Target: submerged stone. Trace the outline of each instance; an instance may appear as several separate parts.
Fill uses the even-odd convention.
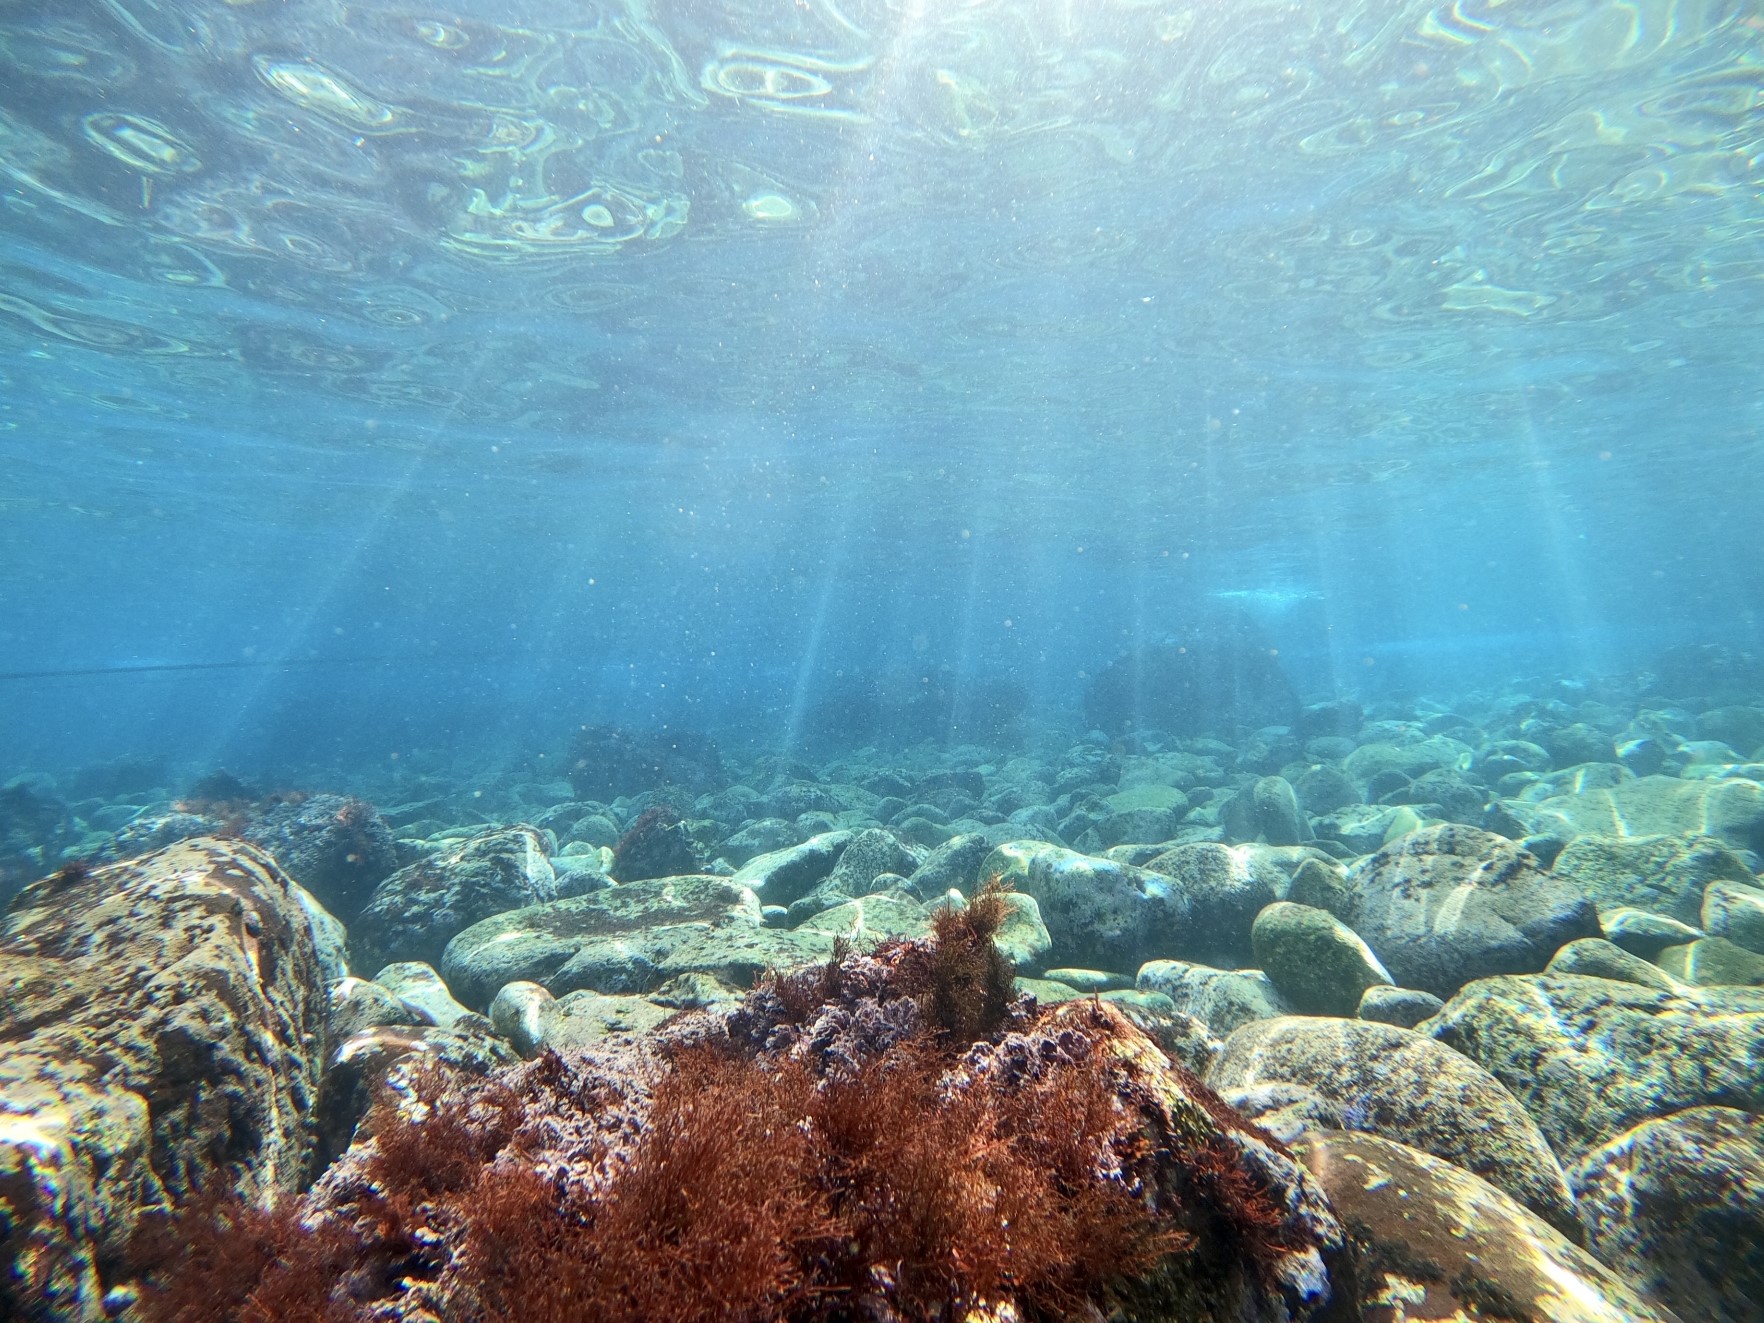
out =
[[[1428,1025],[1430,1034],[1490,1071],[1527,1107],[1558,1154],[1569,1163],[1641,1121],[1691,1107],[1714,1104],[1764,1112],[1764,988],[1712,988],[1671,992],[1604,979],[1579,976],[1507,976],[1480,980],[1462,989]]]
[[[1364,1323],[1467,1323],[1471,1320],[1503,1320],[1507,1323],[1678,1323],[1612,1271],[1501,1190],[1472,1173],[1408,1145],[1365,1133],[1325,1132],[1304,1135],[1294,1150],[1319,1181],[1348,1232],[1357,1266],[1356,1317]]]
[[[1727,1107],[1695,1107],[1640,1124],[1587,1155],[1569,1175],[1591,1251],[1687,1319],[1750,1323],[1764,1318],[1764,1226],[1764,1117]]]
[[[117,1286],[127,1244],[143,1209],[220,1188],[254,1202],[296,1190],[311,1150],[310,1116],[318,1089],[327,1002],[310,920],[289,878],[264,851],[242,841],[195,837],[144,857],[35,882],[18,896],[0,929],[0,1218],[6,1229],[0,1275],[0,1317],[92,1320],[101,1317],[104,1288]]]
[[[1220,1091],[1285,1082],[1312,1089],[1341,1109],[1342,1125],[1406,1143],[1472,1171],[1514,1196],[1567,1235],[1579,1234],[1564,1174],[1541,1131],[1516,1098],[1489,1072],[1423,1034],[1390,1025],[1358,1020],[1292,1017],[1249,1023],[1230,1036],[1207,1078]]]

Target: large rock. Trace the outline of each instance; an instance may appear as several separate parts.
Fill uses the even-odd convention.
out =
[[[461,930],[490,915],[557,899],[560,891],[543,836],[532,826],[521,825],[491,830],[453,844],[434,855],[401,868],[377,886],[372,899],[351,927],[351,945],[357,968],[376,969],[393,962],[416,961],[437,964],[448,941]]]
[[[841,854],[856,834],[848,829],[821,833],[795,845],[757,856],[736,870],[732,879],[737,884],[752,889],[766,905],[787,906],[813,889],[830,875]]]
[[[1176,1011],[1202,1021],[1214,1034],[1224,1037],[1248,1022],[1290,1015],[1294,1009],[1284,1000],[1266,974],[1256,969],[1222,969],[1182,961],[1154,960],[1141,965],[1135,981],[1138,991],[1167,995]]]
[[[996,879],[1036,900],[1053,944],[1047,963],[1106,969],[1130,969],[1151,958],[1183,954],[1194,938],[1186,893],[1178,881],[1166,875],[1036,841],[1016,841],[999,846],[987,858],[981,869],[982,880]]]
[[[1547,799],[1533,806],[1507,800],[1508,808],[1525,820],[1531,831],[1568,837],[1583,834],[1610,836],[1715,836],[1732,847],[1764,853],[1764,785],[1741,777],[1684,780],[1663,776],[1648,776],[1613,786]]]
[[[1577,938],[1602,936],[1595,906],[1585,892],[1547,872],[1536,857],[1498,834],[1450,824],[1417,831],[1374,853],[1350,872],[1346,922],[1370,944],[1398,983],[1447,996],[1470,980],[1488,975],[1540,971],[1559,947]]]
[[[8,1265],[0,1268],[0,1318],[97,1321],[106,1289],[124,1284],[124,1250],[141,1212],[209,1190],[232,1189],[251,1202],[295,1190],[312,1144],[307,1124],[320,1076],[327,1001],[309,918],[289,878],[264,851],[240,841],[200,838],[181,842],[146,857],[38,881],[18,896],[0,931],[0,1224]]]
[[[1564,1174],[1542,1133],[1508,1089],[1484,1069],[1420,1033],[1387,1024],[1359,1020],[1289,1017],[1247,1024],[1233,1033],[1209,1072],[1208,1084],[1222,1091],[1282,1082],[1307,1087],[1341,1108],[1344,1128],[1371,1132],[1405,1143],[1472,1171],[1512,1195],[1569,1236],[1580,1234]]]
[[[1764,1112],[1764,989],[1720,988],[1678,994],[1605,979],[1576,976],[1508,977],[1484,979],[1466,987],[1425,1027],[1435,1038],[1481,1064],[1521,1100],[1564,1160],[1569,1162],[1644,1120],[1695,1106],[1722,1105]]]
[[[1364,992],[1371,987],[1393,981],[1366,943],[1343,923],[1324,910],[1282,900],[1262,909],[1252,928],[1252,944],[1256,962],[1290,1004],[1302,1013],[1327,1016],[1352,1016],[1357,1012]]]
[[[1711,884],[1704,895],[1700,918],[1703,928],[1712,935],[1721,937],[1756,953],[1764,953],[1764,888],[1742,882],[1724,880]]]
[[[581,989],[610,993],[643,993],[682,973],[705,972],[740,987],[768,968],[786,969],[826,958],[833,948],[833,933],[780,931],[763,927],[758,899],[750,889],[718,876],[689,876],[635,883],[492,916],[458,933],[444,951],[442,973],[449,987],[466,1005],[482,1009],[505,983],[522,980],[538,983],[556,996]]]
[[[810,891],[789,904],[792,921],[799,922],[820,910],[884,889],[887,884],[877,885],[877,880],[885,875],[902,879],[916,871],[921,858],[905,846],[890,832],[879,828],[868,828],[855,833],[840,852],[837,861],[826,877]],[[763,898],[766,904],[779,903],[768,892]]]
[[[1229,846],[1210,842],[1194,842],[1173,847],[1152,857],[1143,867],[1175,880],[1189,918],[1187,930],[1180,935],[1180,946],[1158,954],[1237,964],[1250,955],[1250,930],[1256,915],[1286,887],[1281,871],[1268,857],[1271,852],[1254,845]]]
[[[1640,1124],[1588,1155],[1569,1175],[1591,1251],[1687,1319],[1752,1323],[1764,1318],[1764,1224],[1764,1117],[1727,1107],[1697,1107]]]
[[[309,889],[328,910],[350,923],[378,883],[398,866],[392,831],[371,803],[359,798],[323,793],[273,800],[253,810],[240,833],[247,840],[266,849],[290,876]]]
[[[1554,863],[1552,873],[1589,894],[1603,912],[1623,906],[1669,916],[1688,924],[1697,924],[1705,888],[1721,878],[1750,885],[1755,879],[1745,863],[1723,842],[1710,836],[1649,836],[1623,837],[1583,835],[1569,842]]]
[[[1320,1183],[1349,1234],[1356,1262],[1354,1317],[1364,1323],[1464,1323],[1475,1319],[1511,1323],[1677,1323],[1622,1279],[1498,1188],[1465,1170],[1405,1144],[1358,1132],[1313,1133],[1301,1137],[1294,1150]]]

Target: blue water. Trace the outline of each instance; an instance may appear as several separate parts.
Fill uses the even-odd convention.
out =
[[[1761,644],[1764,567],[1755,547],[1764,417],[1764,22],[1748,0],[1480,4],[948,3],[350,4],[102,0],[0,9],[0,720],[0,772],[66,766],[134,751],[244,767],[373,758],[420,745],[500,752],[560,747],[579,721],[688,722],[761,745],[801,744],[818,695],[853,676],[939,684],[957,696],[1009,681],[1049,720],[1077,713],[1088,678],[1125,650],[1230,617],[1277,653],[1303,697],[1412,693],[1637,671],[1674,643]]]

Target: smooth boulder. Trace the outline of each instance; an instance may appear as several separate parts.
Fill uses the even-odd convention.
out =
[[[1559,947],[1577,938],[1602,936],[1596,907],[1583,890],[1553,877],[1535,856],[1503,837],[1475,828],[1449,824],[1415,831],[1378,851],[1350,871],[1346,923],[1372,947],[1397,983],[1447,997],[1470,980],[1491,975],[1540,971]]]

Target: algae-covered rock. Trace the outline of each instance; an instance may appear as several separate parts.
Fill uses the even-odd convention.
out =
[[[1556,1152],[1569,1162],[1644,1120],[1695,1106],[1723,1105],[1764,1112],[1764,989],[1710,988],[1680,993],[1584,976],[1504,976],[1479,981],[1464,988],[1426,1027],[1434,1037],[1483,1066],[1505,1084],[1538,1122]]]
[[[0,1222],[7,1265],[0,1267],[0,1317],[98,1320],[105,1291],[125,1279],[123,1250],[142,1212],[218,1187],[258,1201],[296,1188],[313,1141],[307,1126],[321,1070],[327,999],[309,918],[288,877],[264,851],[241,841],[195,837],[141,858],[86,871],[72,870],[33,884],[18,896],[0,931]]]
[[[1685,944],[1707,935],[1703,930],[1670,917],[1628,907],[1619,907],[1601,912],[1601,921],[1607,940],[1631,953],[1650,960],[1668,946]]]
[[[1555,950],[1574,938],[1603,935],[1594,904],[1582,890],[1549,874],[1533,855],[1494,833],[1457,825],[1443,825],[1415,832],[1362,861],[1348,876],[1350,899],[1346,921],[1374,949],[1397,983],[1447,996],[1470,980],[1491,974],[1541,971]]]
[[[1483,1176],[1572,1237],[1580,1234],[1563,1172],[1542,1133],[1518,1101],[1492,1074],[1422,1034],[1391,1025],[1359,1020],[1291,1017],[1250,1023],[1231,1034],[1207,1078],[1211,1086],[1224,1091],[1280,1081],[1312,1089],[1342,1109],[1343,1126],[1407,1143]]]
[[[495,915],[464,930],[445,949],[442,972],[450,988],[467,1006],[484,1007],[504,984],[523,979],[541,984],[555,995],[584,989],[605,992],[645,992],[684,972],[707,972],[741,986],[767,968],[788,968],[826,958],[835,940],[831,933],[763,928],[758,899],[750,889],[725,878],[700,875],[640,882]]]
[[[1589,938],[1574,941],[1560,949],[1543,972],[1552,975],[1577,975],[1614,980],[1664,990],[1677,990],[1684,986],[1660,967],[1603,939]]]
[[[398,962],[381,968],[374,976],[374,982],[393,993],[406,1003],[422,1011],[436,1025],[448,1027],[470,1012],[454,998],[436,970],[427,962]]]
[[[1750,884],[1754,879],[1746,864],[1722,841],[1710,836],[1608,836],[1582,835],[1569,842],[1554,862],[1553,874],[1579,887],[1594,899],[1602,913],[1619,905],[1661,914],[1692,924],[1697,923],[1706,886],[1721,879]]]
[[[1277,902],[1264,908],[1253,923],[1252,942],[1256,962],[1290,1005],[1302,1013],[1326,1016],[1354,1016],[1366,988],[1394,981],[1364,941],[1348,927],[1326,911],[1290,902]]]
[[[461,930],[490,915],[556,899],[561,895],[544,836],[533,826],[520,825],[494,829],[448,845],[438,853],[401,868],[381,882],[351,928],[351,945],[357,968],[372,969],[404,960],[437,964],[448,941]]]
[[[1569,1174],[1590,1250],[1687,1319],[1750,1323],[1764,1319],[1764,1257],[1755,1251],[1764,1243],[1764,1117],[1727,1107],[1695,1107],[1640,1124],[1587,1155]]]
[[[1282,997],[1266,974],[1259,970],[1226,970],[1182,961],[1162,960],[1145,962],[1138,971],[1135,984],[1141,990],[1161,993],[1170,998],[1175,1008],[1200,1020],[1221,1038],[1250,1021],[1292,1014],[1293,1008]]]
[[[1176,846],[1156,855],[1143,866],[1176,881],[1189,917],[1188,931],[1181,935],[1180,944],[1160,954],[1174,957],[1216,959],[1229,964],[1250,955],[1249,931],[1257,913],[1285,889],[1286,879],[1270,855],[1281,853],[1256,844],[1231,846],[1208,842],[1196,842]]]
[[[1347,1230],[1354,1251],[1357,1318],[1364,1323],[1471,1323],[1472,1319],[1511,1323],[1676,1323],[1672,1315],[1652,1304],[1629,1284],[1503,1191],[1468,1171],[1400,1142],[1362,1133],[1332,1132],[1305,1134],[1294,1150],[1320,1182]]]

